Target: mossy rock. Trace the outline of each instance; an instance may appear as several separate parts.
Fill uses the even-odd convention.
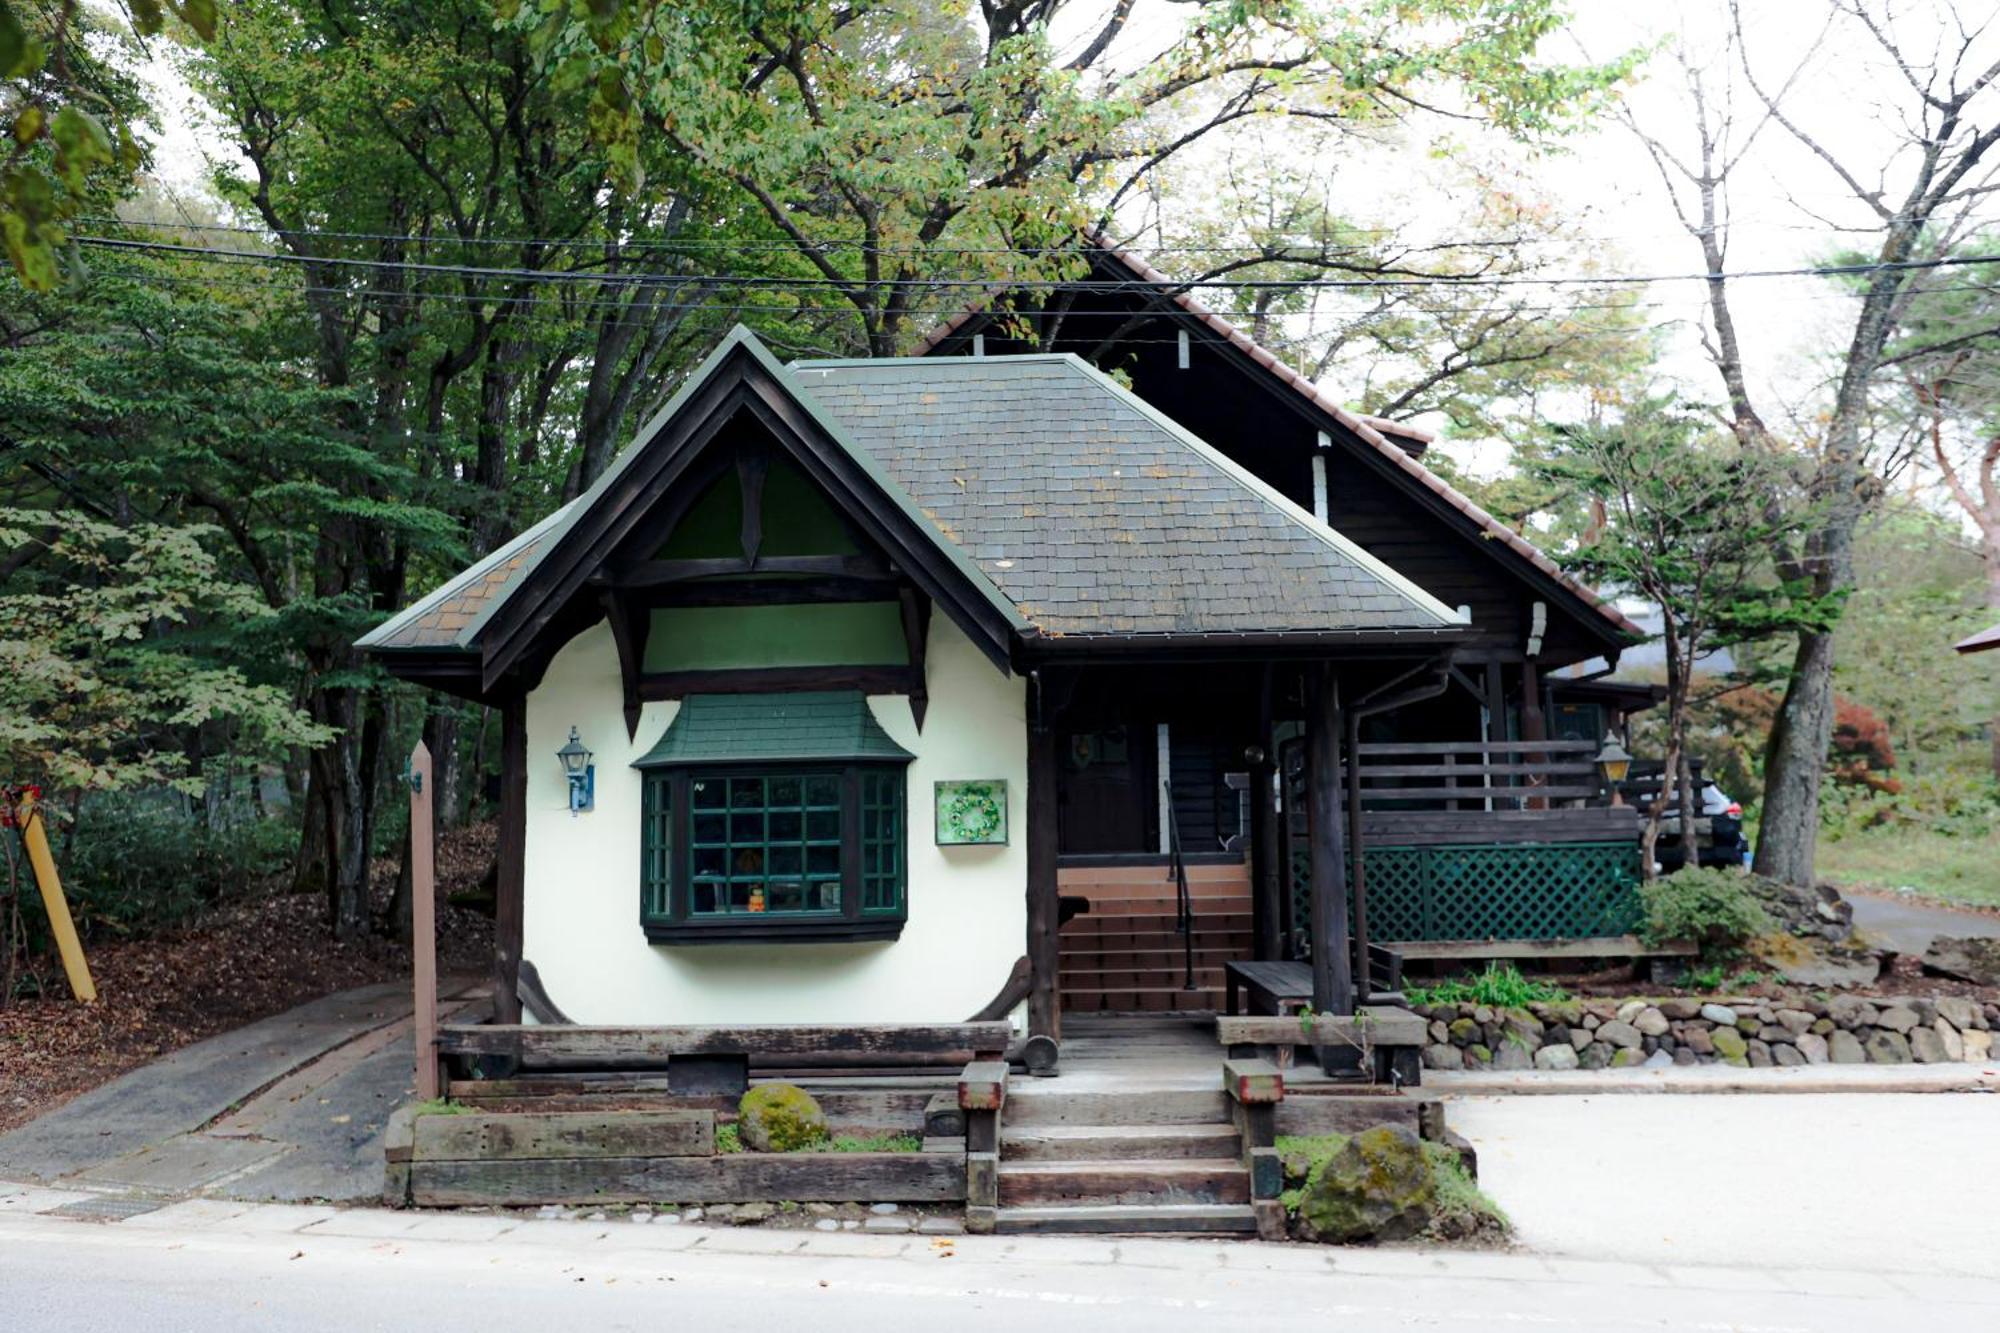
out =
[[[1435,1176],[1417,1135],[1404,1126],[1384,1124],[1357,1133],[1327,1160],[1305,1187],[1298,1202],[1298,1222],[1306,1238],[1335,1243],[1404,1239],[1418,1234],[1427,1224],[1436,1195]]]
[[[768,1083],[752,1088],[739,1103],[739,1131],[744,1146],[754,1152],[793,1152],[812,1148],[826,1141],[829,1135],[826,1117],[816,1100],[801,1088],[787,1083]]]

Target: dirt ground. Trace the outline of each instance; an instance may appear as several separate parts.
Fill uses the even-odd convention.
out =
[[[89,1006],[72,1001],[55,958],[35,960],[46,987],[40,999],[18,999],[0,1011],[0,1133],[9,1130],[118,1075],[191,1043],[340,990],[410,975],[409,947],[377,935],[343,943],[328,936],[319,896],[281,894],[268,884],[245,897],[225,902],[188,927],[141,938],[91,944],[87,956],[100,998]],[[491,922],[487,916],[448,901],[474,893],[493,860],[494,829],[488,824],[443,833],[437,856],[441,968],[478,971],[490,960]],[[371,916],[385,916],[397,868],[395,858],[381,858],[371,873]]]

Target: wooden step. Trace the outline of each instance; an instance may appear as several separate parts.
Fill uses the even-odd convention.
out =
[[[1003,1161],[1123,1161],[1143,1159],[1238,1160],[1242,1149],[1239,1132],[1229,1124],[1096,1126],[1090,1125],[1059,1125],[1019,1128],[1003,1121],[1000,1155]]]
[[[1215,1013],[1224,1009],[1225,998],[1221,987],[1186,990],[1177,984],[1148,988],[1120,987],[1076,987],[1065,985],[1060,989],[1064,1009],[1090,1013],[1124,1014],[1131,1013]]]
[[[1092,900],[1088,910],[1072,920],[1105,919],[1131,915],[1175,915],[1179,909],[1177,896],[1169,894],[1157,897],[1105,899]],[[1198,918],[1241,915],[1247,918],[1253,909],[1248,897],[1230,896],[1212,896],[1200,897],[1191,895],[1191,908]]]
[[[1074,984],[1090,988],[1166,989],[1186,986],[1187,975],[1178,961],[1143,967],[1109,967],[1080,963],[1072,964],[1065,958],[1059,974],[1064,988]],[[1224,968],[1217,966],[1196,966],[1193,973],[1195,988],[1213,990],[1224,986]]]
[[[1249,1203],[1249,1171],[1237,1161],[1169,1159],[1131,1159],[1115,1161],[1002,1161],[997,1169],[1000,1206],[1089,1205],[1124,1205],[1169,1206],[1185,1204]]]
[[[1231,1122],[1227,1099],[1221,1088],[1217,1059],[1218,1085],[1214,1091],[1191,1089],[1136,1089],[1125,1092],[1070,1092],[1045,1087],[1055,1080],[1040,1080],[1044,1087],[1023,1087],[1018,1079],[1012,1082],[1002,1121],[1008,1131],[1054,1126],[1225,1125]]]
[[[1064,952],[1153,951],[1180,952],[1183,938],[1169,926],[1163,929],[1134,932],[1111,931],[1065,932],[1059,938],[1059,951]],[[1249,958],[1253,950],[1249,932],[1211,930],[1199,927],[1194,935],[1195,949],[1226,953],[1229,958]]]
[[[1248,1204],[1209,1204],[1160,1207],[1134,1206],[1043,1206],[999,1208],[996,1217],[996,1232],[1003,1234],[1135,1234],[1139,1233],[1176,1234],[1255,1233],[1257,1224]]]
[[[1184,967],[1187,951],[1180,947],[1127,948],[1111,944],[1064,940],[1058,952],[1063,968],[1107,970],[1119,970]],[[1198,938],[1192,955],[1196,967],[1220,968],[1244,956],[1233,948],[1213,946]]]

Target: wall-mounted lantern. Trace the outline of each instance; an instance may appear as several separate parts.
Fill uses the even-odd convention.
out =
[[[1631,757],[1618,743],[1614,736],[1607,735],[1595,759],[1598,768],[1609,790],[1611,803],[1616,806],[1623,804],[1617,785],[1624,781],[1630,769]]]
[[[592,810],[594,803],[594,767],[591,763],[592,752],[581,743],[577,728],[573,726],[566,744],[558,750],[557,755],[562,764],[568,782],[568,805],[572,814]]]

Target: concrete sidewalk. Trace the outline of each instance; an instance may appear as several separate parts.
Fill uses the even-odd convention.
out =
[[[323,1199],[341,1201],[380,1198],[383,1174],[380,1136],[390,1112],[413,1094],[412,1004],[408,984],[396,981],[339,993],[183,1049],[80,1096],[0,1139],[0,1177],[174,1197],[198,1193],[253,1199]],[[463,997],[472,983],[461,977],[445,986],[446,994]]]

